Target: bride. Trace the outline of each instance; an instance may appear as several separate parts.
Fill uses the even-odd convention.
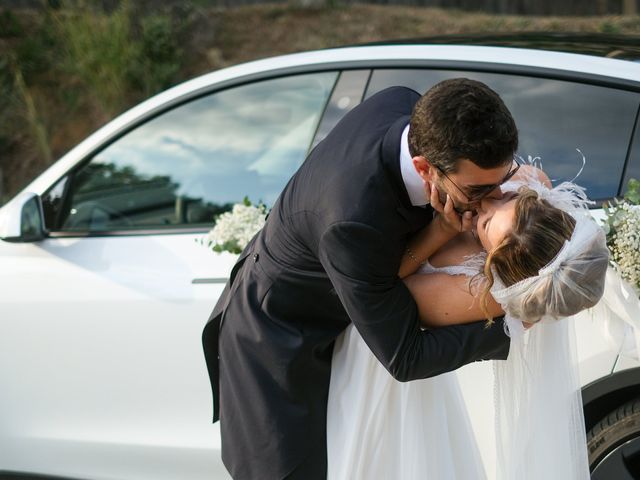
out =
[[[461,225],[449,198],[443,206],[433,188],[430,202],[441,214],[411,241],[398,272],[418,304],[423,328],[428,329],[487,317],[487,321],[504,314],[511,341],[508,360],[494,363],[497,466],[497,477],[502,480],[551,479],[589,479],[589,474],[573,334],[568,321],[556,321],[594,306],[602,296],[609,257],[603,233],[589,215],[583,188],[567,183],[552,188],[546,175],[533,167],[523,167],[516,177],[503,186],[504,198],[482,200],[471,231],[460,233]],[[391,377],[371,352],[352,325],[337,339],[333,355],[327,421],[328,479],[424,479],[471,480],[487,478],[454,372],[402,384]]]

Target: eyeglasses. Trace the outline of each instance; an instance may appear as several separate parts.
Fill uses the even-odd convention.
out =
[[[435,165],[434,166],[443,176],[449,180],[464,197],[468,204],[472,204],[477,203],[496,189],[513,177],[519,169],[521,165],[514,159],[515,167],[511,169],[499,183],[488,185],[475,186],[472,193],[468,194],[451,179],[439,166]]]

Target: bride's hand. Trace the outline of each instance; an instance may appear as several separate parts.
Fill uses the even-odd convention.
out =
[[[472,226],[472,211],[466,211],[462,216],[455,211],[453,201],[447,193],[446,201],[444,205],[441,203],[435,184],[431,184],[430,201],[431,206],[438,212],[436,218],[443,230],[453,236],[458,233],[471,230]]]

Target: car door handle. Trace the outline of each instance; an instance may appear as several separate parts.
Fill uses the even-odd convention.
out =
[[[228,278],[221,277],[219,278],[196,278],[192,279],[192,284],[226,284],[228,280]]]

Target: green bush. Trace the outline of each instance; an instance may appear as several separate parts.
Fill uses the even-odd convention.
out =
[[[180,68],[179,57],[180,53],[175,40],[171,18],[163,15],[154,15],[142,18],[137,25],[134,9],[125,1],[110,14],[81,6],[54,14],[59,37],[66,49],[65,70],[78,78],[90,91],[105,112],[112,115],[141,99],[166,88],[174,79]]]
[[[0,38],[7,38],[20,36],[22,33],[22,27],[18,19],[12,11],[7,9],[0,12]]]
[[[66,54],[63,60],[63,68],[69,74],[77,77],[96,99],[104,111],[112,115],[122,110],[128,103],[127,98],[129,94],[129,69],[139,56],[139,44],[131,41],[131,25],[128,5],[124,5],[110,14],[93,11],[83,7],[61,11],[54,15],[57,32]]]
[[[621,32],[621,30],[619,26],[609,21],[603,21],[600,25],[598,30],[602,33],[613,34],[617,34]]]
[[[57,40],[55,29],[52,27],[49,16],[46,14],[29,28],[28,32],[24,32],[11,41],[14,46],[13,52],[17,65],[28,83],[39,83],[39,76],[48,72],[56,66],[60,60],[60,56],[55,54],[59,46]]]
[[[131,66],[132,81],[137,88],[143,92],[144,96],[148,96],[165,89],[172,84],[181,66],[179,60],[181,53],[176,42],[176,33],[170,17],[165,15],[152,15],[141,19],[141,29],[140,48],[138,52],[138,59]]]

